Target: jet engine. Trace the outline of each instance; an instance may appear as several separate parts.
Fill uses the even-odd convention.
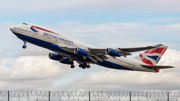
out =
[[[55,53],[49,53],[49,58],[53,60],[59,61],[62,57]]]
[[[59,54],[53,53],[49,53],[49,58],[53,60],[59,61],[60,63],[67,64],[73,64],[73,61],[69,61],[71,60],[69,59],[68,58],[59,56]]]
[[[107,54],[113,56],[119,56],[119,51],[116,50],[111,48],[107,48],[106,53]]]
[[[65,57],[62,57],[59,61],[64,64],[73,64],[73,61],[69,61],[71,60]]]
[[[76,48],[74,51],[75,54],[83,56],[87,56],[88,52],[88,51],[85,50],[80,48]]]

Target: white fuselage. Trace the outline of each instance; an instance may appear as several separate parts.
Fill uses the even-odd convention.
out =
[[[62,51],[57,51],[56,49],[52,48],[52,45],[55,45],[63,47],[63,46],[74,47],[92,48],[97,48],[93,46],[83,43],[72,38],[64,35],[60,33],[55,32],[33,24],[28,23],[24,23],[26,24],[17,25],[10,28],[13,33],[19,38],[24,41],[26,41],[39,46],[46,48],[55,52],[59,54],[61,54],[68,57],[71,57],[71,55],[76,55],[72,53],[70,55],[68,52]],[[105,56],[109,58],[108,59],[104,59],[103,62],[97,63],[96,64],[110,68],[117,69],[129,70],[136,71],[141,71],[152,72],[156,72],[152,69],[150,69],[142,67],[141,64],[145,64],[143,62],[137,61],[136,60],[123,57],[113,57],[109,55],[107,55]]]

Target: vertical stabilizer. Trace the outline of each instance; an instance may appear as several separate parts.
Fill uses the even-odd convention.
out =
[[[156,65],[158,63],[162,56],[165,52],[168,47],[169,46],[163,45],[159,46],[158,48],[150,49],[141,54],[140,54],[137,56],[133,58],[143,62],[144,63],[148,65]]]

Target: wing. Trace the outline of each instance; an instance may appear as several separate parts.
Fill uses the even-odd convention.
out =
[[[134,52],[146,50],[156,48],[158,48],[162,46],[162,44],[157,44],[159,45],[152,46],[142,47],[128,48],[120,48],[114,49],[108,48],[104,49],[100,48],[91,48],[89,49],[91,53],[96,54],[103,55],[104,54],[114,56],[122,56],[126,57],[126,55],[131,55],[130,51],[131,52]]]
[[[74,54],[78,57],[82,57],[84,59],[88,59],[96,63],[98,62],[96,61],[103,61],[103,60],[108,58],[107,55],[111,56],[115,58],[115,57],[122,56],[126,57],[127,55],[131,55],[130,51],[131,52],[134,52],[150,49],[156,48],[162,46],[162,44],[157,44],[159,45],[151,46],[144,47],[128,48],[119,48],[115,49],[109,48],[94,48],[80,47],[64,46],[57,46],[61,49],[72,54]],[[68,56],[64,54],[63,56],[67,57],[71,57],[72,56]]]
[[[105,52],[106,49],[94,48],[91,50],[91,48],[81,47],[76,47],[66,46],[68,47],[62,46],[60,46],[58,47],[65,51],[78,55],[78,57],[82,57],[86,59],[87,59],[87,58],[96,63],[98,62],[96,61],[101,61],[102,63],[103,59],[107,59]],[[78,61],[76,62],[81,62],[79,61]]]
[[[161,44],[157,44],[159,45],[151,46],[144,47],[128,48],[118,48],[114,49],[110,48],[93,48],[79,47],[63,46],[57,46],[60,48],[65,51],[76,54],[82,56],[104,56],[105,58],[105,55],[116,56],[114,57],[118,56],[122,56],[131,55],[130,51],[131,52],[134,52],[146,50],[160,47],[163,45]]]

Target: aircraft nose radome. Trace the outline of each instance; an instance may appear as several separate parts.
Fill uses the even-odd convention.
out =
[[[11,26],[10,29],[12,32],[14,28],[14,26]]]

